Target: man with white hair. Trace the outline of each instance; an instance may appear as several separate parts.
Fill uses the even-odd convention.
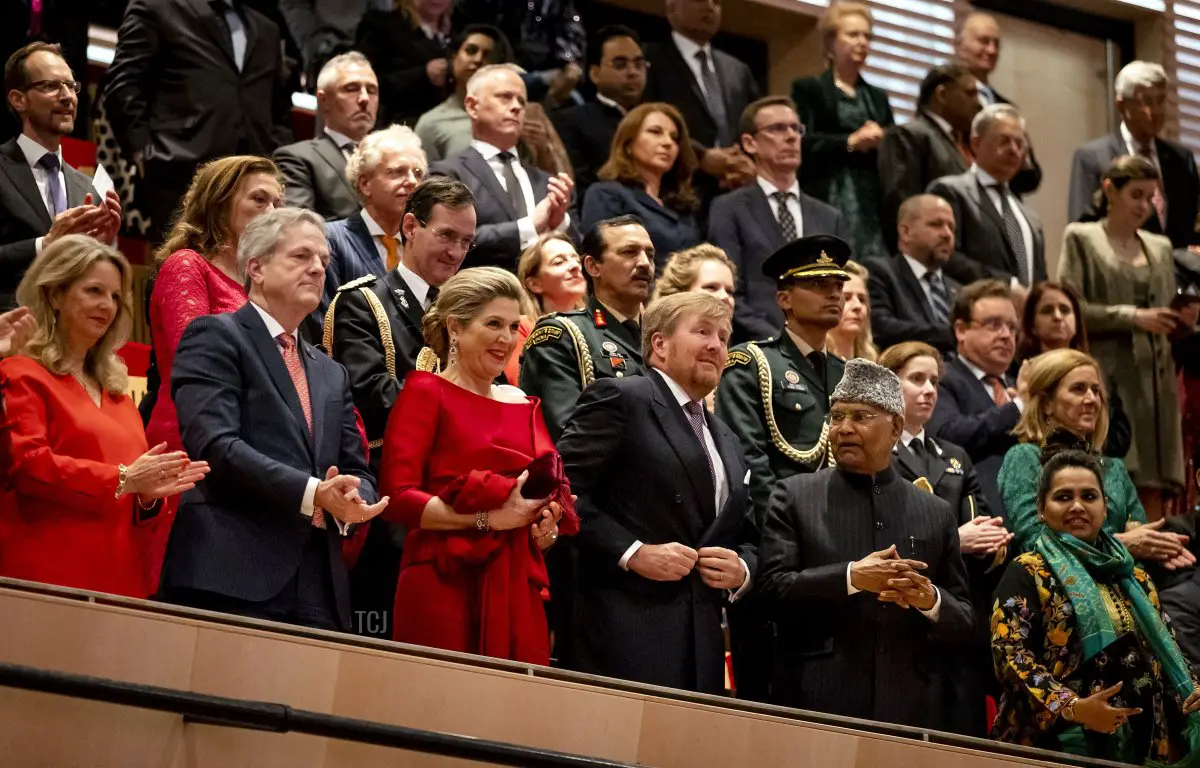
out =
[[[434,164],[432,173],[453,177],[465,183],[475,196],[478,225],[475,248],[468,254],[464,267],[498,266],[515,272],[521,252],[541,235],[551,231],[567,231],[577,240],[568,211],[571,203],[574,184],[567,174],[549,175],[534,166],[522,162],[515,151],[525,122],[526,92],[519,68],[508,63],[481,67],[468,82],[465,106],[472,123],[473,140],[470,147],[456,156]]]
[[[1143,226],[1147,231],[1166,235],[1177,250],[1200,243],[1195,227],[1200,191],[1200,179],[1192,152],[1180,144],[1160,137],[1167,118],[1168,84],[1166,73],[1160,64],[1135,60],[1118,73],[1115,84],[1115,102],[1122,119],[1118,132],[1086,143],[1075,151],[1070,184],[1069,217],[1074,221],[1090,221],[1099,218],[1094,199],[1104,172],[1116,157],[1128,155],[1144,157],[1154,163],[1161,175],[1161,186],[1153,201],[1154,211]]]
[[[330,59],[321,70],[318,78],[316,95],[319,113],[324,124],[324,131],[318,137],[279,147],[272,156],[284,179],[286,205],[313,210],[328,220],[348,218],[360,208],[355,182],[346,178],[347,161],[358,145],[375,126],[379,105],[379,88],[377,78],[368,60],[359,52],[349,52]]]
[[[321,300],[328,254],[323,220],[310,210],[285,207],[264,213],[248,225],[239,240],[238,262],[250,301],[236,313],[202,316],[189,325],[181,339],[171,381],[183,441],[191,455],[210,464],[210,476],[183,497],[168,544],[161,580],[161,595],[167,602],[344,632],[350,628],[350,594],[341,545],[348,525],[365,523],[386,508],[387,498],[380,500],[366,462],[346,369],[298,337],[297,328]]]
[[[994,104],[983,108],[972,121],[970,142],[975,163],[964,173],[943,177],[931,183],[927,191],[950,202],[956,224],[956,250],[944,268],[947,275],[964,285],[985,278],[999,279],[1011,285],[1015,294],[1022,295],[1032,283],[1046,279],[1045,241],[1040,220],[1033,210],[1023,205],[1011,188],[1010,183],[1024,166],[1027,147],[1025,122],[1016,108],[1009,104]]]

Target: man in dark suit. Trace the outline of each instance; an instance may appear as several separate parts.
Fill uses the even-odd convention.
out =
[[[703,190],[713,194],[718,183],[727,190],[738,187],[753,179],[753,167],[737,147],[738,121],[746,106],[759,97],[759,87],[747,65],[731,55],[714,49],[710,43],[720,27],[722,10],[719,0],[666,0],[665,13],[672,30],[671,38],[666,42],[648,44],[645,49],[650,68],[644,100],[648,102],[667,102],[677,107],[685,119],[702,170],[711,183],[699,182]]]
[[[541,235],[551,231],[571,231],[571,218],[568,212],[572,199],[573,183],[568,175],[560,173],[552,177],[533,166],[521,162],[516,153],[525,117],[525,87],[516,66],[508,64],[484,66],[472,76],[468,84],[465,106],[472,123],[473,141],[471,147],[456,156],[434,164],[431,172],[459,179],[470,188],[474,196],[478,225],[476,246],[468,255],[464,266],[499,266],[515,273],[521,252]]]
[[[831,441],[838,468],[785,479],[773,493],[763,533],[761,590],[773,606],[778,629],[771,698],[775,703],[847,716],[922,727],[941,727],[928,705],[932,697],[931,671],[943,649],[968,642],[974,629],[965,568],[960,555],[957,525],[947,503],[900,479],[891,465],[891,450],[903,431],[905,407],[897,375],[867,360],[854,359],[832,395]]]
[[[748,512],[748,469],[736,436],[716,417],[708,414],[703,400],[716,386],[725,363],[732,315],[716,297],[695,292],[672,295],[652,304],[643,315],[642,352],[651,369],[643,375],[601,380],[584,392],[557,445],[577,500],[582,525],[574,541],[580,555],[576,623],[568,666],[580,671],[712,694],[723,693],[725,642],[721,627],[723,606],[748,588],[757,570],[757,531]]]
[[[708,232],[710,241],[725,250],[737,267],[738,276],[733,332],[734,343],[765,339],[776,332],[784,321],[775,300],[776,280],[762,273],[762,263],[786,243],[809,234],[828,234],[849,242],[851,238],[847,222],[838,210],[803,193],[796,177],[801,163],[801,126],[794,102],[789,97],[773,96],[757,100],[746,107],[741,117],[739,133],[742,148],[754,161],[756,173],[755,182],[716,198],[710,210]]]
[[[981,107],[977,97],[977,81],[964,64],[948,63],[932,68],[921,83],[917,103],[918,113],[910,122],[889,128],[879,148],[878,165],[883,191],[883,231],[892,251],[896,249],[897,213],[900,205],[910,197],[924,192],[935,179],[965,172],[973,162],[969,141],[972,120]]]
[[[423,315],[432,305],[439,287],[457,272],[476,230],[472,196],[463,183],[443,177],[433,177],[414,189],[403,217],[404,248],[399,264],[381,277],[369,275],[340,286],[324,319],[324,343],[334,360],[346,367],[354,402],[362,419],[369,440],[371,472],[379,476],[383,438],[390,412],[401,391],[406,374],[415,368],[418,353],[425,345],[422,326]],[[356,615],[388,616],[392,610],[406,528],[377,518],[371,522],[367,538],[350,575],[352,605]],[[374,634],[388,640],[395,622],[387,619],[357,629],[379,629]],[[452,233],[445,241],[437,233]]]
[[[319,78],[318,73],[327,61],[337,54],[347,51],[353,46],[360,23],[368,10],[390,11],[393,5],[386,0],[278,0],[278,9],[292,39],[299,49],[303,62],[303,72],[310,91]]]
[[[990,76],[997,66],[1001,45],[1001,31],[997,20],[993,15],[980,11],[969,12],[955,31],[955,57],[968,67],[977,80],[978,96],[981,105],[985,107],[994,104],[1011,104],[1011,102],[996,91],[989,83]],[[1025,157],[1021,169],[1010,183],[1010,190],[1019,197],[1036,191],[1042,179],[1042,170],[1034,154],[1032,144],[1027,137]]]
[[[116,192],[109,191],[102,201],[89,178],[63,162],[60,140],[74,129],[79,84],[57,46],[41,42],[28,44],[9,57],[5,67],[5,87],[8,109],[21,121],[21,135],[0,145],[0,312],[16,306],[15,291],[26,269],[46,245],[67,234],[86,234],[106,243],[114,241],[121,222],[121,208]]]
[[[106,0],[41,0],[36,3],[31,0],[9,0],[3,4],[4,22],[0,27],[0,60],[6,60],[13,54],[31,42],[55,43],[61,46],[63,58],[74,72],[86,74],[88,70],[87,50],[89,21],[98,22],[101,14],[97,6],[104,4]],[[82,140],[90,140],[90,98],[88,88],[84,87],[79,91],[75,125],[71,135]],[[22,130],[21,119],[9,111],[0,111],[0,141],[6,141],[20,134]]]
[[[640,102],[646,87],[647,67],[639,37],[635,31],[622,25],[613,25],[601,29],[588,47],[588,75],[596,90],[596,100],[551,113],[551,118],[569,156],[574,170],[577,196],[582,199],[587,187],[596,180],[596,173],[608,160],[612,139],[621,120],[627,112]]]
[[[945,266],[945,272],[963,284],[990,277],[1008,282],[1021,298],[1033,283],[1046,279],[1045,240],[1039,217],[1016,197],[1008,185],[1023,163],[1026,131],[1024,121],[1012,105],[991,105],[979,112],[972,124],[972,148],[976,163],[965,173],[944,177],[931,183],[927,191],[947,199],[953,209],[956,223],[956,252]]]
[[[1161,65],[1143,61],[1133,61],[1120,71],[1115,81],[1116,107],[1123,120],[1117,133],[1088,142],[1075,151],[1072,166],[1068,215],[1072,221],[1091,221],[1099,218],[1094,199],[1104,173],[1116,157],[1127,155],[1144,157],[1154,163],[1161,175],[1161,187],[1153,202],[1154,212],[1142,227],[1148,231],[1166,235],[1175,249],[1184,249],[1191,245],[1200,244],[1200,236],[1195,229],[1200,195],[1200,178],[1192,151],[1179,144],[1161,137],[1168,113],[1168,83],[1166,74]]]
[[[209,478],[184,496],[169,538],[160,591],[167,602],[341,631],[350,629],[350,598],[341,544],[347,525],[367,522],[386,507],[387,499],[378,500],[357,427],[348,376],[342,367],[298,338],[297,327],[319,302],[328,254],[322,219],[309,210],[284,208],[265,213],[247,226],[239,241],[239,265],[250,283],[249,303],[236,313],[200,317],[187,327],[180,343],[171,380],[184,445],[191,456],[210,463]]]
[[[1011,434],[1026,404],[1020,395],[1026,386],[1019,378],[1015,385],[1006,377],[1015,353],[1016,338],[1020,327],[1008,285],[998,280],[982,280],[960,289],[954,304],[951,317],[958,346],[958,357],[946,364],[939,386],[938,402],[929,426],[930,434],[962,447],[975,464],[988,507],[999,512],[1005,508],[996,483],[1005,454],[1017,441]]]
[[[231,154],[269,155],[275,148],[292,140],[290,94],[285,86],[279,29],[264,15],[240,4],[223,6],[204,0],[131,0],[122,21],[104,95],[107,113],[122,149],[138,166],[142,179],[137,206],[151,218],[150,240],[156,243],[162,240],[175,208],[191,182],[195,169],[206,161]]]
[[[346,161],[375,125],[379,102],[377,78],[367,59],[359,53],[351,52],[334,57],[322,69],[317,82],[317,104],[324,130],[315,138],[279,147],[272,156],[284,179],[286,205],[314,210],[328,220],[348,218],[359,210],[358,194],[346,176]]]
[[[923,193],[906,200],[899,210],[899,254],[894,258],[868,260],[871,327],[875,341],[883,349],[905,341],[924,341],[944,353],[952,353],[957,346],[950,321],[950,309],[961,285],[944,274],[943,268],[954,252],[955,222],[953,210],[943,198]]]

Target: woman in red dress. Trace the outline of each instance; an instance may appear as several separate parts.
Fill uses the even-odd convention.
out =
[[[561,461],[545,428],[537,401],[514,387],[493,385],[515,347],[519,323],[521,287],[514,276],[500,268],[465,269],[445,283],[424,321],[424,336],[442,367],[440,375],[417,370],[408,375],[385,432],[380,487],[392,500],[384,517],[408,526],[395,603],[394,640],[539,664],[549,664],[549,640],[544,608],[549,586],[543,555],[559,536],[577,532],[578,524]]]
[[[149,451],[138,411],[125,392],[128,374],[113,350],[123,342],[131,325],[130,303],[131,267],[118,252],[86,236],[66,236],[46,248],[25,274],[16,295],[37,322],[37,329],[18,353],[0,360],[0,465],[6,470],[0,474],[0,575],[142,598],[152,591],[146,577],[145,553],[134,529],[159,513],[163,499],[188,490],[209,471],[206,463],[189,461],[183,452],[168,452],[161,443]]]
[[[248,301],[237,266],[237,244],[242,231],[253,218],[282,204],[282,179],[272,160],[251,156],[231,156],[208,162],[197,171],[165,243],[154,253],[158,268],[149,304],[150,324],[156,365],[162,379],[146,430],[146,438],[153,445],[164,441],[171,452],[183,449],[178,420],[171,395],[170,376],[177,346],[187,325],[198,316],[236,311]],[[169,502],[154,523],[141,531],[146,536],[148,579],[156,590],[176,505]]]

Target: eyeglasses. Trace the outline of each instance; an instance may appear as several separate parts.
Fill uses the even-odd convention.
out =
[[[993,317],[982,320],[971,320],[971,324],[982,328],[993,333],[999,333],[1006,330],[1015,337],[1019,335],[1020,331],[1020,327],[1015,323],[1003,320],[1000,318]]]
[[[637,71],[645,71],[649,69],[651,65],[646,59],[639,57],[632,60],[624,57],[618,57],[611,60],[610,65],[616,72],[624,72],[631,68]]]
[[[463,236],[453,230],[429,227],[427,222],[417,219],[418,223],[424,228],[428,228],[438,243],[444,246],[448,246],[456,244],[464,251],[469,251],[476,245],[476,241],[473,237]]]
[[[834,411],[830,413],[830,420],[832,424],[840,424],[848,420],[855,424],[866,424],[882,414],[874,412],[862,410],[853,410],[851,411]]]
[[[77,95],[81,90],[82,84],[78,81],[42,80],[28,84],[23,90],[27,91],[34,90],[47,95],[51,95],[59,93],[64,87]]]
[[[757,128],[755,132],[762,132],[777,136],[785,136],[791,132],[796,132],[800,137],[804,137],[806,132],[806,126],[798,122],[794,123],[781,122],[770,124]]]

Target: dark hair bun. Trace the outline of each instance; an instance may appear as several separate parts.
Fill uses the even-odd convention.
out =
[[[1069,430],[1060,427],[1054,430],[1045,440],[1042,445],[1040,460],[1043,466],[1056,455],[1065,451],[1077,451],[1088,454],[1093,454],[1094,450],[1090,443]]]

